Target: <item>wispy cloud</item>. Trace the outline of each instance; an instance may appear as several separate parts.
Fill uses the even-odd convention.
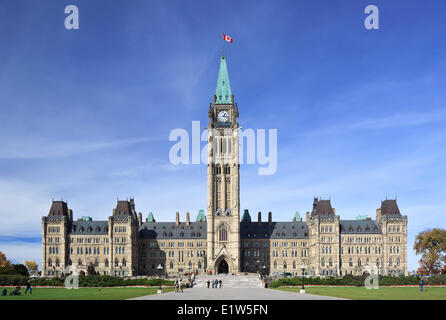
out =
[[[303,136],[333,135],[337,135],[359,131],[387,129],[407,127],[424,125],[444,121],[446,120],[446,110],[439,110],[433,112],[411,113],[399,113],[388,116],[377,118],[361,119],[351,119],[347,122],[339,123],[335,125],[316,129],[303,134]]]
[[[151,141],[165,140],[165,136],[161,136],[157,137],[140,137],[118,140],[96,141],[53,141],[32,137],[4,137],[0,138],[2,142],[0,146],[0,159],[32,159],[53,158],[68,157],[79,154],[115,148],[119,148]]]

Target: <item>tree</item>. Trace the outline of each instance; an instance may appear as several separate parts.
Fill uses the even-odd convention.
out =
[[[417,255],[421,255],[420,267],[425,269],[429,274],[434,274],[440,272],[442,266],[442,262],[446,262],[446,230],[442,229],[435,228],[431,230],[429,229],[419,233],[416,237],[414,247],[414,249]]]
[[[26,259],[25,264],[25,265],[31,275],[36,274],[38,270],[38,266],[36,262],[34,261],[27,261]]]
[[[6,255],[0,251],[0,267],[8,267],[11,263],[6,257]]]

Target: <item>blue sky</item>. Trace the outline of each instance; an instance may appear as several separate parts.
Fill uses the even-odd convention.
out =
[[[415,269],[418,261],[411,249],[415,234],[429,227],[445,227],[446,129],[446,81],[444,1],[329,1],[131,1],[17,1],[0,1],[0,219],[0,249],[15,261],[30,259],[41,260],[40,237],[42,216],[47,214],[53,199],[66,199],[76,218],[87,215],[101,221],[110,215],[117,199],[134,196],[137,208],[146,217],[151,210],[158,221],[173,221],[176,210],[184,220],[186,210],[194,217],[206,202],[206,169],[204,165],[173,166],[169,163],[168,152],[173,143],[168,141],[169,132],[177,127],[191,130],[191,121],[198,120],[206,126],[208,107],[215,89],[223,33],[231,34],[235,43],[225,45],[231,86],[239,107],[241,125],[246,128],[278,129],[278,170],[274,176],[258,176],[256,166],[243,165],[241,171],[241,205],[252,213],[272,211],[274,220],[290,221],[297,209],[302,213],[311,210],[313,196],[329,198],[342,219],[353,219],[359,214],[374,217],[381,200],[397,197],[400,209],[409,219],[409,270]],[[80,30],[69,31],[64,28],[64,7],[69,4],[77,5],[80,12]],[[364,28],[364,7],[374,3],[380,10],[380,30],[369,31]]]

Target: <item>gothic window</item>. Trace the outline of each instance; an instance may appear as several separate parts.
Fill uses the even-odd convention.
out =
[[[169,267],[170,265],[170,269],[173,269],[174,267],[174,265],[172,261],[171,260]]]
[[[277,262],[275,260],[274,265],[274,269],[277,269]]]
[[[321,261],[321,266],[324,267],[325,265],[325,260],[323,257]]]
[[[389,263],[389,267],[392,267],[393,262],[392,258],[390,258]]]
[[[122,266],[126,266],[126,261],[124,257],[122,261]]]
[[[380,267],[380,260],[378,257],[376,261],[376,266],[379,267]]]
[[[361,266],[361,259],[359,257],[358,262],[358,266]]]
[[[79,259],[78,262],[78,266],[82,266],[83,264],[81,259]]]
[[[349,260],[349,266],[352,267],[353,267],[353,261],[351,257]]]
[[[293,261],[293,269],[296,269],[296,261]]]
[[[95,261],[94,266],[97,267],[99,266],[99,262],[98,259],[95,259]]]
[[[109,263],[108,259],[105,259],[105,267],[108,268],[109,267]]]
[[[333,266],[333,262],[331,258],[329,260],[329,266],[332,267]]]
[[[119,266],[119,262],[117,258],[116,257],[114,264],[115,267],[118,267]]]
[[[68,261],[68,265],[72,265],[72,262],[70,258]]]
[[[401,259],[397,258],[397,263],[396,261],[397,266],[400,266],[400,260]]]
[[[227,230],[226,226],[222,226],[221,228],[220,226],[219,233],[219,241],[228,241],[228,237]]]
[[[202,265],[200,261],[198,263],[198,268],[201,269]]]
[[[287,269],[287,265],[285,261],[283,263],[283,269]]]
[[[50,259],[48,259],[48,266],[51,267],[52,265],[52,260]]]
[[[59,259],[56,259],[56,267],[59,267],[60,266],[60,262]]]

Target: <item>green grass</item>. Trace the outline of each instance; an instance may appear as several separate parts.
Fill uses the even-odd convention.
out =
[[[8,289],[8,296],[0,296],[0,301],[5,300],[120,300],[153,294],[156,294],[158,288],[111,288],[113,287],[105,288],[82,288],[69,290],[64,288],[32,288],[33,295],[24,295],[25,288],[21,288],[21,296],[9,296],[9,293],[14,289],[10,287]],[[167,288],[163,288],[163,292],[173,291],[172,287]],[[0,288],[0,292],[4,289]]]
[[[418,287],[382,287],[378,289],[367,289],[363,287],[306,287],[306,293],[311,294],[344,298],[358,300],[446,300],[446,287],[425,287],[424,292],[420,292]],[[276,290],[279,290],[295,292],[299,292],[300,287],[292,288],[281,287]]]

